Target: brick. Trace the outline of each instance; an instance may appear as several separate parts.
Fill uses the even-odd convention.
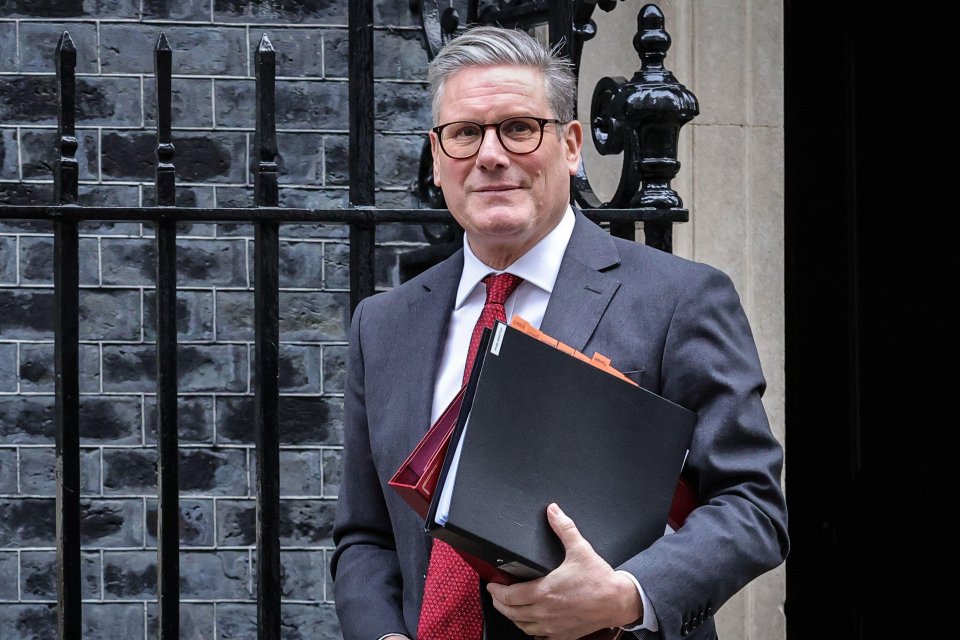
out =
[[[219,603],[215,611],[217,630],[219,636],[218,640],[238,640],[248,638],[255,638],[258,632],[257,615],[257,608],[255,604],[226,603]],[[285,605],[284,610],[284,620],[286,609]]]
[[[121,449],[104,449],[103,454],[103,487],[105,495],[116,495],[149,494],[156,495],[157,489],[157,453],[155,448],[141,449],[125,448]]]
[[[215,187],[199,186],[188,186],[180,185],[176,187],[175,197],[176,206],[191,208],[212,208],[216,207]],[[179,222],[177,226],[178,235],[214,235],[214,224]],[[153,185],[142,185],[143,206],[156,206],[156,192]],[[154,235],[151,225],[144,228],[145,235]]]
[[[57,559],[55,551],[21,551],[20,588],[24,600],[55,600],[57,596],[56,582],[57,578]],[[82,552],[81,557],[81,585],[83,598],[99,598],[101,589],[100,583],[101,567],[99,552]]]
[[[7,0],[4,4],[4,17],[32,18],[71,18],[109,16],[113,18],[139,18],[139,0]]]
[[[215,604],[185,603],[181,602],[179,606],[179,638],[186,640],[212,640],[214,636]],[[147,603],[147,640],[156,640],[158,636],[158,617],[157,606],[153,603]]]
[[[422,30],[376,30],[374,34],[374,77],[381,79],[425,80],[429,60],[424,44]]]
[[[55,391],[54,364],[54,345],[49,343],[35,344],[22,343],[20,349],[20,360],[19,373],[21,382],[19,390],[27,392],[51,393]],[[81,344],[79,348],[79,390],[84,393],[99,391],[99,350],[97,345]]]
[[[246,177],[245,156],[247,137],[245,133],[229,132],[185,132],[177,137],[176,176],[178,181],[191,182],[222,182],[243,183]],[[104,130],[101,139],[101,169],[105,179],[153,181],[155,173],[155,134],[135,131],[114,131]]]
[[[139,81],[135,78],[103,77],[84,76],[77,79],[76,112],[76,126],[105,125],[140,125],[140,94]],[[10,125],[57,125],[57,78],[52,76],[14,76],[0,84],[0,122]]]
[[[9,548],[47,546],[53,546],[55,533],[55,498],[0,498],[0,540],[3,540],[3,546]]]
[[[323,244],[314,242],[302,242],[283,240],[280,244],[279,285],[282,289],[287,287],[306,288],[318,288],[322,285],[323,251]],[[0,264],[3,259],[3,239],[0,237]]]
[[[342,393],[346,366],[347,347],[336,345],[324,345],[323,350],[323,387],[324,393]]]
[[[429,93],[424,85],[379,82],[374,84],[374,102],[375,126],[377,130],[426,132],[431,126],[432,119]],[[427,135],[423,134],[420,140],[427,140]]]
[[[56,48],[63,33],[67,31],[76,48],[76,74],[91,74],[98,73],[97,32],[95,24],[75,22],[21,22],[19,42],[19,72],[40,72],[55,73],[57,68],[55,54]]]
[[[107,285],[140,286],[153,286],[155,282],[156,258],[155,243],[148,239],[122,239],[104,238],[100,243],[102,284]]]
[[[15,180],[19,178],[18,139],[17,129],[0,129],[0,179],[7,180]]]
[[[216,207],[236,207],[241,208],[252,207],[254,202],[253,187],[217,187],[216,189]],[[252,228],[247,225],[239,223],[225,223],[217,226],[221,231],[220,235],[228,236],[233,235],[253,235]],[[239,228],[244,229],[250,227],[250,234],[231,232]]]
[[[9,290],[0,290],[0,337],[8,339],[19,339],[52,338],[54,306],[52,290]]]
[[[212,82],[208,79],[184,78],[177,77],[171,79],[171,121],[173,127],[213,127]],[[145,77],[143,89],[144,103],[144,127],[156,128],[156,107],[157,101],[155,80],[151,77]],[[175,133],[173,141],[175,147],[180,133]],[[177,159],[174,155],[175,164]]]
[[[279,133],[277,137],[280,151],[277,160],[279,174],[278,178],[279,184],[318,185],[324,185],[324,151],[323,146],[324,136],[320,134],[308,133]],[[257,169],[255,163],[251,168],[251,182]],[[250,151],[251,157],[256,157],[255,147],[251,146]]]
[[[199,240],[181,241],[178,245],[177,265],[178,273],[178,284],[185,286],[212,286],[241,287],[248,286],[246,269],[247,255],[247,244],[242,241],[223,239],[216,240]]]
[[[55,435],[54,424],[54,396],[11,396],[1,395],[0,400],[0,440],[6,444],[53,444]]]
[[[254,291],[216,291],[217,325],[216,336],[218,340],[239,340],[252,341],[254,337],[253,321],[254,297]]]
[[[246,454],[245,450],[232,448],[228,449],[182,449],[179,468],[181,494],[198,494],[224,496],[242,496],[248,493]]]
[[[140,444],[142,440],[142,405],[139,397],[107,396],[98,396],[82,395],[80,399],[80,418],[81,444],[102,444],[121,445]]]
[[[326,498],[334,498],[338,497],[340,483],[342,472],[342,450],[338,449],[322,449],[322,471],[323,485],[322,496]]]
[[[13,392],[17,391],[17,379],[18,375],[17,362],[17,348],[16,344],[0,344],[0,392]]]
[[[4,576],[6,579],[0,581],[0,600],[18,600],[18,586],[16,581],[9,578],[18,575],[18,557],[16,552],[0,552],[0,576]]]
[[[346,340],[346,328],[349,324],[349,295],[343,294],[320,292],[280,292],[280,315],[279,324],[281,339],[295,341]]]
[[[332,533],[336,502],[327,500],[297,499],[286,499],[281,501],[280,530],[281,544],[293,546],[333,546]]]
[[[107,551],[103,556],[104,600],[156,599],[157,581],[157,554],[153,551]]]
[[[199,25],[183,26],[162,25],[172,51],[173,72],[177,74],[222,75],[243,75],[247,74],[245,32],[244,28],[219,27],[212,29]],[[160,29],[137,24],[103,24],[100,29],[100,44],[101,70],[106,73],[135,73],[154,74],[154,54]]]
[[[334,607],[329,604],[294,604],[284,604],[283,611],[284,631],[286,640],[338,640],[342,638],[338,619]]]
[[[214,552],[188,551],[181,554],[181,598],[249,599],[252,595],[248,586],[250,574],[249,557],[247,551],[224,551]]]
[[[213,547],[215,538],[214,523],[214,501],[210,499],[196,499],[182,496],[179,500],[179,539],[182,547]],[[158,504],[156,498],[149,498],[147,502],[146,522],[147,528],[146,545],[155,547],[157,543],[156,536],[158,512]]]
[[[213,340],[213,293],[206,291],[178,291],[176,299],[176,312],[177,336],[178,340]],[[144,312],[143,323],[144,339],[148,341],[156,341],[156,291],[144,291]]]
[[[18,493],[17,477],[18,477],[17,455],[17,450],[13,448],[0,448],[0,494],[14,494]],[[2,566],[2,555],[0,555],[0,566]],[[0,584],[0,591],[2,591],[2,584]],[[3,571],[0,571],[1,576]]]
[[[53,203],[53,184],[43,184],[0,183],[0,203],[11,205],[25,205],[48,204]],[[52,233],[53,227],[51,222],[40,220],[25,220],[21,221],[0,221],[0,232],[7,233]]]
[[[216,544],[222,546],[249,546],[255,544],[256,509],[256,502],[252,499],[245,500],[218,500],[216,504],[216,518],[217,522],[216,535]]]
[[[213,0],[215,21],[236,22],[281,23],[294,24],[314,22],[347,24],[347,4],[339,0],[306,0],[299,2],[293,2],[289,0],[264,0],[254,3],[243,0]]]
[[[251,70],[255,68],[255,55],[263,35],[267,35],[276,53],[276,76],[308,77],[317,78],[323,77],[323,37],[327,30],[320,28],[290,28],[274,27],[267,29],[251,29],[249,45]]]
[[[281,392],[290,393],[320,393],[323,374],[321,370],[321,345],[299,345],[281,344],[279,348],[279,359],[278,366],[279,372],[278,381]]]
[[[81,340],[121,340],[130,341],[140,339],[141,316],[140,292],[137,290],[109,289],[84,289],[79,292],[80,312],[79,323],[79,334]]]
[[[296,451],[284,450],[280,451],[280,494],[290,496],[318,496],[322,493],[321,450],[312,450]],[[252,464],[252,477],[256,479],[255,466]]]
[[[107,548],[139,546],[143,545],[143,521],[144,517],[142,501],[138,498],[131,499],[102,499],[81,501],[81,541],[82,545]]]
[[[189,21],[210,21],[210,0],[142,0],[142,20],[148,20],[159,19]]]
[[[180,391],[187,392],[220,391],[239,392],[247,391],[247,348],[236,345],[221,345],[199,346],[181,345],[178,350],[178,375]],[[104,391],[154,392],[156,383],[156,349],[152,346],[122,345],[105,345],[103,350],[104,380]]]
[[[324,276],[325,288],[349,290],[350,286],[349,271],[349,244],[328,243],[325,248]],[[380,288],[385,288],[395,285],[396,255],[390,248],[376,247],[374,258],[375,284]]]
[[[324,554],[322,550],[311,551],[290,550],[281,552],[281,589],[282,597],[297,600],[319,601],[323,599],[324,577]]]
[[[322,209],[332,209],[345,208],[347,204],[347,191],[342,189],[326,189],[298,188],[294,186],[285,186],[280,191],[280,206],[289,208]],[[281,229],[282,235],[299,238],[338,237],[345,237],[348,228],[344,224],[330,223],[285,223]]]
[[[0,637],[18,640],[44,640],[50,638],[57,626],[57,603],[48,604],[29,604],[25,605],[11,604],[6,604],[0,608]],[[54,0],[46,0],[50,3]]]
[[[85,603],[82,608],[83,628],[83,638],[106,640],[116,638],[134,638],[138,636],[142,637],[144,625],[144,612],[143,605],[139,603],[122,604],[118,603]]]
[[[281,80],[276,82],[276,115],[278,127],[317,129],[335,129],[346,130],[349,124],[348,93],[348,83],[340,81],[315,81]],[[221,126],[255,128],[255,82],[251,80],[216,80],[216,125]],[[282,155],[283,145],[279,146]]]
[[[394,0],[375,0],[374,5],[374,25],[381,25],[412,26],[420,26],[421,22],[419,11],[414,8],[414,3],[409,3],[397,2]]]
[[[56,457],[54,448],[29,448],[20,448],[20,493],[35,496],[56,496]],[[80,490],[82,496],[100,496],[100,449],[80,449]]]
[[[280,444],[288,445],[323,444],[340,444],[343,440],[342,398],[298,397],[280,396],[279,401],[278,415]],[[254,444],[254,397],[219,397],[217,401],[217,437],[219,442],[238,444]]]
[[[208,397],[179,397],[177,410],[179,443],[205,443],[212,444],[214,431],[213,412],[214,400]],[[147,444],[156,444],[157,419],[156,399],[153,395],[144,399],[146,413],[145,420],[145,431]]]
[[[29,236],[22,236],[19,243],[20,271],[20,285],[53,285],[54,241],[53,237]],[[81,285],[99,285],[99,251],[97,239],[91,238],[80,238],[78,248],[79,252],[78,261],[78,280]]]
[[[417,178],[420,154],[423,141],[422,136],[377,135],[375,142],[376,154],[376,183],[381,186],[395,186],[407,188],[414,183]]]
[[[0,25],[0,72],[11,72],[16,70],[17,64],[17,40],[16,38],[17,26],[14,22],[2,22]]]
[[[331,29],[324,34],[324,53],[325,77],[347,79],[349,75],[349,32],[344,29]],[[374,55],[376,56],[376,49]]]

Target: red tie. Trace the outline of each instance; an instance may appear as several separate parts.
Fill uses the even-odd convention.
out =
[[[478,574],[449,545],[440,540],[434,540],[427,575],[419,625],[417,636],[418,640],[482,640],[483,621],[480,600]],[[484,327],[493,327],[495,320],[506,321],[504,302],[520,283],[522,279],[511,274],[489,274],[483,280],[486,286],[486,301],[472,335],[464,372],[464,384],[468,378],[476,357]]]

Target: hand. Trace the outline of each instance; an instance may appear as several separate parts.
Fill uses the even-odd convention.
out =
[[[549,640],[575,640],[600,629],[630,625],[643,616],[642,602],[636,586],[630,578],[617,572],[595,552],[589,542],[582,537],[572,519],[565,515],[556,504],[550,504],[547,510],[548,521],[565,548],[565,559],[559,567],[545,576],[536,580],[507,586],[491,583],[487,587],[496,609],[528,635]]]

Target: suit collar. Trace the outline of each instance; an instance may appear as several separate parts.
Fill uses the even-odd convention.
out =
[[[610,271],[620,264],[619,253],[612,237],[576,210],[576,222],[541,327],[544,332],[578,350],[583,350],[614,295],[621,283]]]

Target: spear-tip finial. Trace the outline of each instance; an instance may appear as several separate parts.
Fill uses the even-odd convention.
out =
[[[157,43],[156,48],[157,51],[170,51],[171,49],[167,38],[164,32],[160,32]]]
[[[271,42],[267,34],[265,32],[262,36],[258,49],[259,52],[273,52],[275,51]]]

